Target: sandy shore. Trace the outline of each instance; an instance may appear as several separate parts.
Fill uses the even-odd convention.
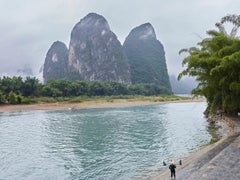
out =
[[[221,138],[220,140],[213,144],[210,144],[198,150],[182,161],[182,165],[181,166],[177,164],[176,173],[177,180],[190,180],[194,179],[215,180],[223,179],[235,180],[240,180],[240,173],[239,169],[240,165],[240,117],[224,117],[219,119],[218,119],[216,123],[219,127],[218,132]],[[170,180],[170,172],[167,165],[165,170],[151,178],[151,180]]]
[[[89,101],[78,103],[61,102],[51,103],[40,103],[28,105],[1,105],[0,108],[0,112],[13,112],[22,111],[41,110],[58,110],[81,109],[100,108],[105,108],[122,107],[141,106],[146,105],[150,105],[168,103],[172,103],[191,102],[198,102],[205,101],[205,99],[199,98],[197,99],[192,99],[173,101],[164,101],[160,102],[144,101],[137,101],[119,100],[111,102],[107,102]]]

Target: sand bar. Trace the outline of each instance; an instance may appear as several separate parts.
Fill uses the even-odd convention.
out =
[[[26,105],[1,105],[0,108],[0,112],[13,112],[22,111],[43,110],[59,110],[80,109],[101,108],[106,108],[121,107],[125,107],[138,106],[159,104],[170,103],[192,102],[200,102],[205,101],[205,99],[199,98],[197,99],[191,99],[172,101],[161,101],[157,102],[147,101],[137,101],[135,100],[131,101],[125,100],[109,102],[88,101],[84,102],[76,103],[63,102],[49,103],[41,103]]]

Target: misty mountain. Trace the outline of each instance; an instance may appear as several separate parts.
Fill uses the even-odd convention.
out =
[[[48,51],[45,59],[43,71],[43,78],[46,80],[53,78],[51,79],[60,79],[65,77],[68,71],[68,49],[64,43],[59,41],[55,41],[57,42],[54,42]]]
[[[25,67],[17,70],[17,74],[18,74],[22,77],[33,76],[33,72],[31,68],[29,67]]]
[[[69,50],[67,48],[64,44],[58,41],[52,45],[47,54],[44,65],[44,71],[43,75],[45,80],[52,78],[56,79],[65,78],[72,80],[81,80],[94,81],[98,80],[103,81],[113,81],[125,83],[131,83],[130,78],[130,71],[128,62],[127,58],[124,53],[122,46],[116,35],[111,31],[107,21],[103,16],[94,13],[90,13],[78,22],[74,27],[71,33],[71,37],[70,41]]]
[[[171,75],[170,77],[171,87],[172,85],[172,90],[174,94],[191,94],[192,89],[193,89],[197,86],[197,82],[192,78],[184,78],[179,81],[178,81],[176,76],[175,75]]]
[[[165,92],[170,93],[172,92],[168,74],[164,50],[163,46],[159,40],[157,40],[155,32],[151,24],[149,23],[144,24],[135,28],[130,32],[122,46],[116,35],[112,32],[106,19],[102,16],[95,13],[90,13],[78,22],[74,27],[71,33],[69,48],[63,43],[59,41],[54,42],[48,51],[44,62],[43,75],[45,81],[52,78],[55,79],[59,79],[64,78],[72,80],[103,81],[114,81],[129,84],[153,84],[163,88]]]
[[[133,29],[129,34],[124,42],[123,47],[129,61],[131,76],[131,80],[133,84],[140,83],[144,83],[157,84],[163,86],[167,88],[171,91],[171,87],[168,74],[165,56],[164,48],[160,41],[157,40],[155,32],[153,27],[150,23],[146,23],[139,26]]]
[[[82,79],[89,81],[99,80],[104,81],[114,81],[126,83],[130,83],[130,72],[127,58],[124,53],[122,46],[116,35],[111,31],[107,21],[104,17],[94,13],[90,13],[79,22],[74,27],[71,34],[71,39],[69,47],[69,56],[68,61],[70,70],[79,73]]]

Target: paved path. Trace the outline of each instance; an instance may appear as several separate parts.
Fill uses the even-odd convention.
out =
[[[177,179],[180,180],[182,179],[187,180],[197,179],[210,180],[240,180],[240,138],[239,134],[238,134],[228,138],[223,142],[204,155],[199,159],[197,161],[190,164],[181,171],[178,174]]]
[[[234,134],[222,139],[216,143],[212,145],[206,147],[201,150],[185,161],[183,166],[177,165],[176,180],[240,180],[240,124],[239,121],[236,125],[236,130]],[[170,180],[170,174],[169,170],[167,170],[157,177],[151,178],[154,180]]]

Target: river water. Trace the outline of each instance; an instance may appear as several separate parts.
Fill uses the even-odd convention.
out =
[[[208,124],[205,119],[203,113],[206,107],[206,102],[193,102],[189,103],[172,103],[156,105],[102,109],[94,109],[58,111],[32,111],[8,113],[0,113],[0,179],[13,180],[19,179],[30,180],[45,180],[80,179],[84,180],[93,179],[106,180],[110,179],[119,180],[146,178],[158,172],[163,169],[162,160],[169,162],[172,158],[177,162],[202,145],[209,142],[211,138],[208,132]]]

